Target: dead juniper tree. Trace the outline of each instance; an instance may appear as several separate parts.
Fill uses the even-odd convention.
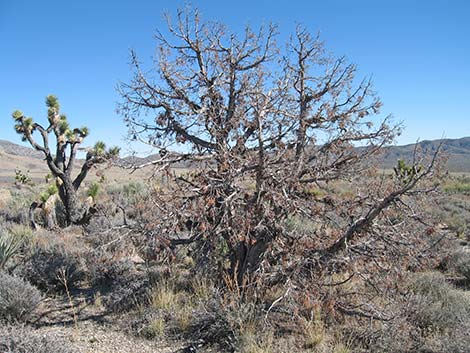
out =
[[[344,58],[335,58],[326,51],[323,43],[299,26],[285,48],[276,46],[277,28],[271,25],[256,32],[248,28],[240,35],[229,31],[222,24],[202,22],[197,11],[179,11],[174,23],[168,18],[168,34],[156,33],[157,55],[150,70],[131,52],[134,75],[132,81],[119,85],[123,100],[119,108],[133,138],[159,149],[160,158],[147,164],[158,165],[163,173],[171,164],[182,163],[191,168],[190,172],[177,175],[171,188],[156,195],[155,208],[146,212],[158,214],[158,221],[145,227],[174,246],[193,243],[203,258],[242,287],[260,273],[277,272],[272,281],[286,281],[291,274],[310,269],[312,274],[326,268],[333,272],[354,256],[373,254],[375,245],[390,241],[389,250],[401,251],[414,242],[412,237],[403,245],[397,239],[401,225],[384,223],[385,211],[405,205],[405,198],[419,192],[415,186],[432,173],[432,168],[414,168],[415,172],[396,176],[384,175],[377,177],[371,172],[373,159],[399,132],[399,126],[392,125],[389,118],[378,119],[381,102],[372,89],[371,80],[356,81],[356,67]],[[313,225],[306,236],[293,235],[288,226],[295,218]],[[332,189],[339,185],[350,185],[351,191],[342,195]],[[378,229],[384,230],[379,238]]]
[[[57,97],[50,95],[45,98],[48,109],[48,119],[49,125],[45,127],[33,121],[32,117],[27,117],[20,111],[13,112],[12,116],[15,122],[15,129],[22,137],[24,141],[28,141],[34,149],[43,153],[45,161],[55,179],[59,197],[65,209],[65,217],[66,225],[79,224],[87,218],[87,210],[80,202],[78,196],[78,190],[90,170],[97,164],[108,162],[117,157],[119,153],[119,148],[115,147],[107,150],[104,142],[97,142],[93,148],[88,149],[85,159],[78,174],[73,173],[75,165],[80,162],[76,157],[78,151],[84,139],[89,133],[86,127],[72,129],[69,126],[66,115],[60,113],[60,107]],[[39,133],[42,142],[37,142],[33,135],[35,132]],[[54,150],[50,145],[50,136],[53,136]]]

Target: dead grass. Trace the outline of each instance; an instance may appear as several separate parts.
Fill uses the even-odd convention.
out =
[[[179,295],[176,290],[174,283],[164,280],[154,286],[150,294],[150,301],[152,308],[159,310],[171,310],[177,306],[179,298]]]

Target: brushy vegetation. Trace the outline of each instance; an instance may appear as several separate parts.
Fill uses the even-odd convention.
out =
[[[365,283],[350,276],[349,271],[338,271],[322,276],[324,292],[318,284],[296,291],[286,283],[276,283],[269,287],[258,281],[246,288],[240,287],[235,279],[226,275],[220,280],[206,275],[198,256],[194,256],[193,247],[182,248],[169,257],[164,243],[159,243],[144,228],[153,217],[149,206],[153,201],[155,185],[131,184],[119,185],[111,182],[100,185],[102,191],[96,206],[101,212],[85,227],[69,228],[63,231],[30,230],[26,225],[5,223],[2,229],[22,240],[22,244],[8,262],[8,268],[30,280],[48,296],[66,296],[64,278],[72,298],[81,287],[91,290],[90,303],[105,311],[125,333],[154,341],[185,339],[188,344],[199,352],[244,352],[248,353],[315,352],[341,353],[360,352],[463,352],[468,342],[466,331],[469,326],[469,300],[466,284],[458,288],[450,283],[456,275],[465,278],[469,254],[458,246],[450,234],[439,242],[434,248],[435,266],[439,265],[448,275],[433,273],[413,274],[416,265],[410,262],[410,270],[400,273],[400,281],[389,273],[378,274],[400,289],[375,293],[374,282]],[[304,238],[313,232],[324,231],[320,223],[297,216],[287,220],[285,229],[294,237]],[[334,307],[333,297],[351,295],[347,293],[362,293],[352,296],[350,300],[367,299],[368,304],[376,308],[376,319],[368,317],[372,312],[348,307]],[[27,298],[21,288],[28,288],[28,293],[40,294],[36,289],[18,277],[4,275],[20,284],[13,289],[17,299]],[[45,347],[53,353],[55,338],[47,336]],[[428,232],[430,244],[440,239],[442,235]],[[17,321],[27,320],[29,315],[8,314],[10,319],[15,316]],[[28,342],[38,336],[29,328],[25,338]],[[16,304],[15,308],[26,307],[28,303]],[[125,223],[120,206],[126,209]],[[14,341],[21,348],[22,341]]]
[[[23,321],[27,320],[32,315],[42,299],[42,297],[38,289],[20,278],[0,271],[0,321],[12,322]]]
[[[470,251],[466,251],[460,250],[451,255],[448,260],[448,264],[449,268],[453,270],[458,274],[464,276],[470,284]]]
[[[276,28],[270,27],[256,34],[248,29],[241,38],[227,34],[223,26],[201,22],[197,12],[180,11],[177,16],[178,26],[169,28],[179,46],[157,34],[160,53],[175,52],[158,58],[162,88],[146,80],[134,53],[135,80],[120,86],[124,101],[120,108],[134,138],[159,145],[158,169],[150,180],[119,183],[104,178],[79,189],[92,164],[107,162],[118,154],[100,142],[90,149],[77,180],[72,180],[64,155],[73,163],[76,149],[88,133],[86,129],[70,129],[54,95],[47,98],[50,132],[17,111],[14,115],[17,130],[34,146],[33,132],[54,133],[63,156],[52,156],[46,147],[36,146],[48,159],[52,175],[45,179],[51,185],[24,185],[14,191],[0,219],[0,316],[3,321],[25,321],[42,299],[39,290],[51,301],[67,303],[69,321],[79,333],[83,308],[96,310],[87,320],[98,317],[125,333],[150,341],[184,341],[188,352],[266,353],[465,352],[470,345],[469,254],[468,250],[470,211],[466,180],[448,176],[440,193],[439,155],[416,150],[413,163],[400,160],[391,175],[370,167],[381,146],[390,142],[399,130],[396,126],[372,119],[382,105],[367,81],[354,80],[355,66],[327,55],[323,44],[299,26],[283,57],[275,46]],[[40,341],[34,329],[1,327],[0,350],[15,352],[65,351],[52,336]],[[282,77],[270,67],[283,64]],[[316,135],[330,138],[320,146]],[[141,122],[154,110],[150,123]],[[368,147],[353,148],[358,142]]]
[[[32,329],[22,326],[8,326],[4,327],[0,326],[0,351],[8,353],[78,353],[78,350],[74,349],[71,343],[53,335],[49,335],[45,336],[36,332]]]
[[[411,291],[399,308],[399,316],[392,322],[386,323],[385,328],[369,347],[372,351],[395,352],[430,352],[434,353],[447,352],[467,352],[470,342],[467,332],[470,328],[470,297],[467,291],[458,289],[449,283],[442,273],[432,272],[414,275],[410,285]]]
[[[469,178],[465,177],[460,177],[462,178],[456,178],[456,180],[452,181],[449,182],[444,185],[443,190],[447,193],[457,193],[470,195],[470,182]]]
[[[80,246],[74,247],[74,244],[60,239],[52,233],[46,232],[38,233],[35,240],[29,248],[24,261],[19,264],[16,271],[42,291],[48,293],[60,293],[65,291],[65,284],[70,289],[75,289],[85,277],[83,266],[83,251]]]

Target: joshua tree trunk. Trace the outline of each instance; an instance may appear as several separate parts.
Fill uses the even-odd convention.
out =
[[[63,183],[59,189],[60,190],[59,194],[62,202],[65,208],[65,212],[66,220],[67,225],[75,224],[79,224],[84,215],[83,210],[78,199],[77,191],[74,186],[72,181],[65,179]]]

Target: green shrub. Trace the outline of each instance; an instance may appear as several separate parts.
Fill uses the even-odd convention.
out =
[[[94,182],[92,182],[87,191],[87,196],[91,197],[95,200],[96,199],[98,194],[100,190],[100,186],[98,183]]]
[[[49,184],[46,189],[39,194],[39,197],[42,202],[46,202],[49,198],[49,197],[58,193],[58,189],[56,185],[57,184]]]
[[[19,277],[13,276],[0,271],[0,321],[5,321],[9,322],[22,321],[26,320],[36,308],[42,299],[39,290]]]
[[[34,185],[34,184],[28,174],[29,174],[29,170],[25,173],[20,170],[21,169],[16,168],[15,171],[15,184],[18,185]]]

